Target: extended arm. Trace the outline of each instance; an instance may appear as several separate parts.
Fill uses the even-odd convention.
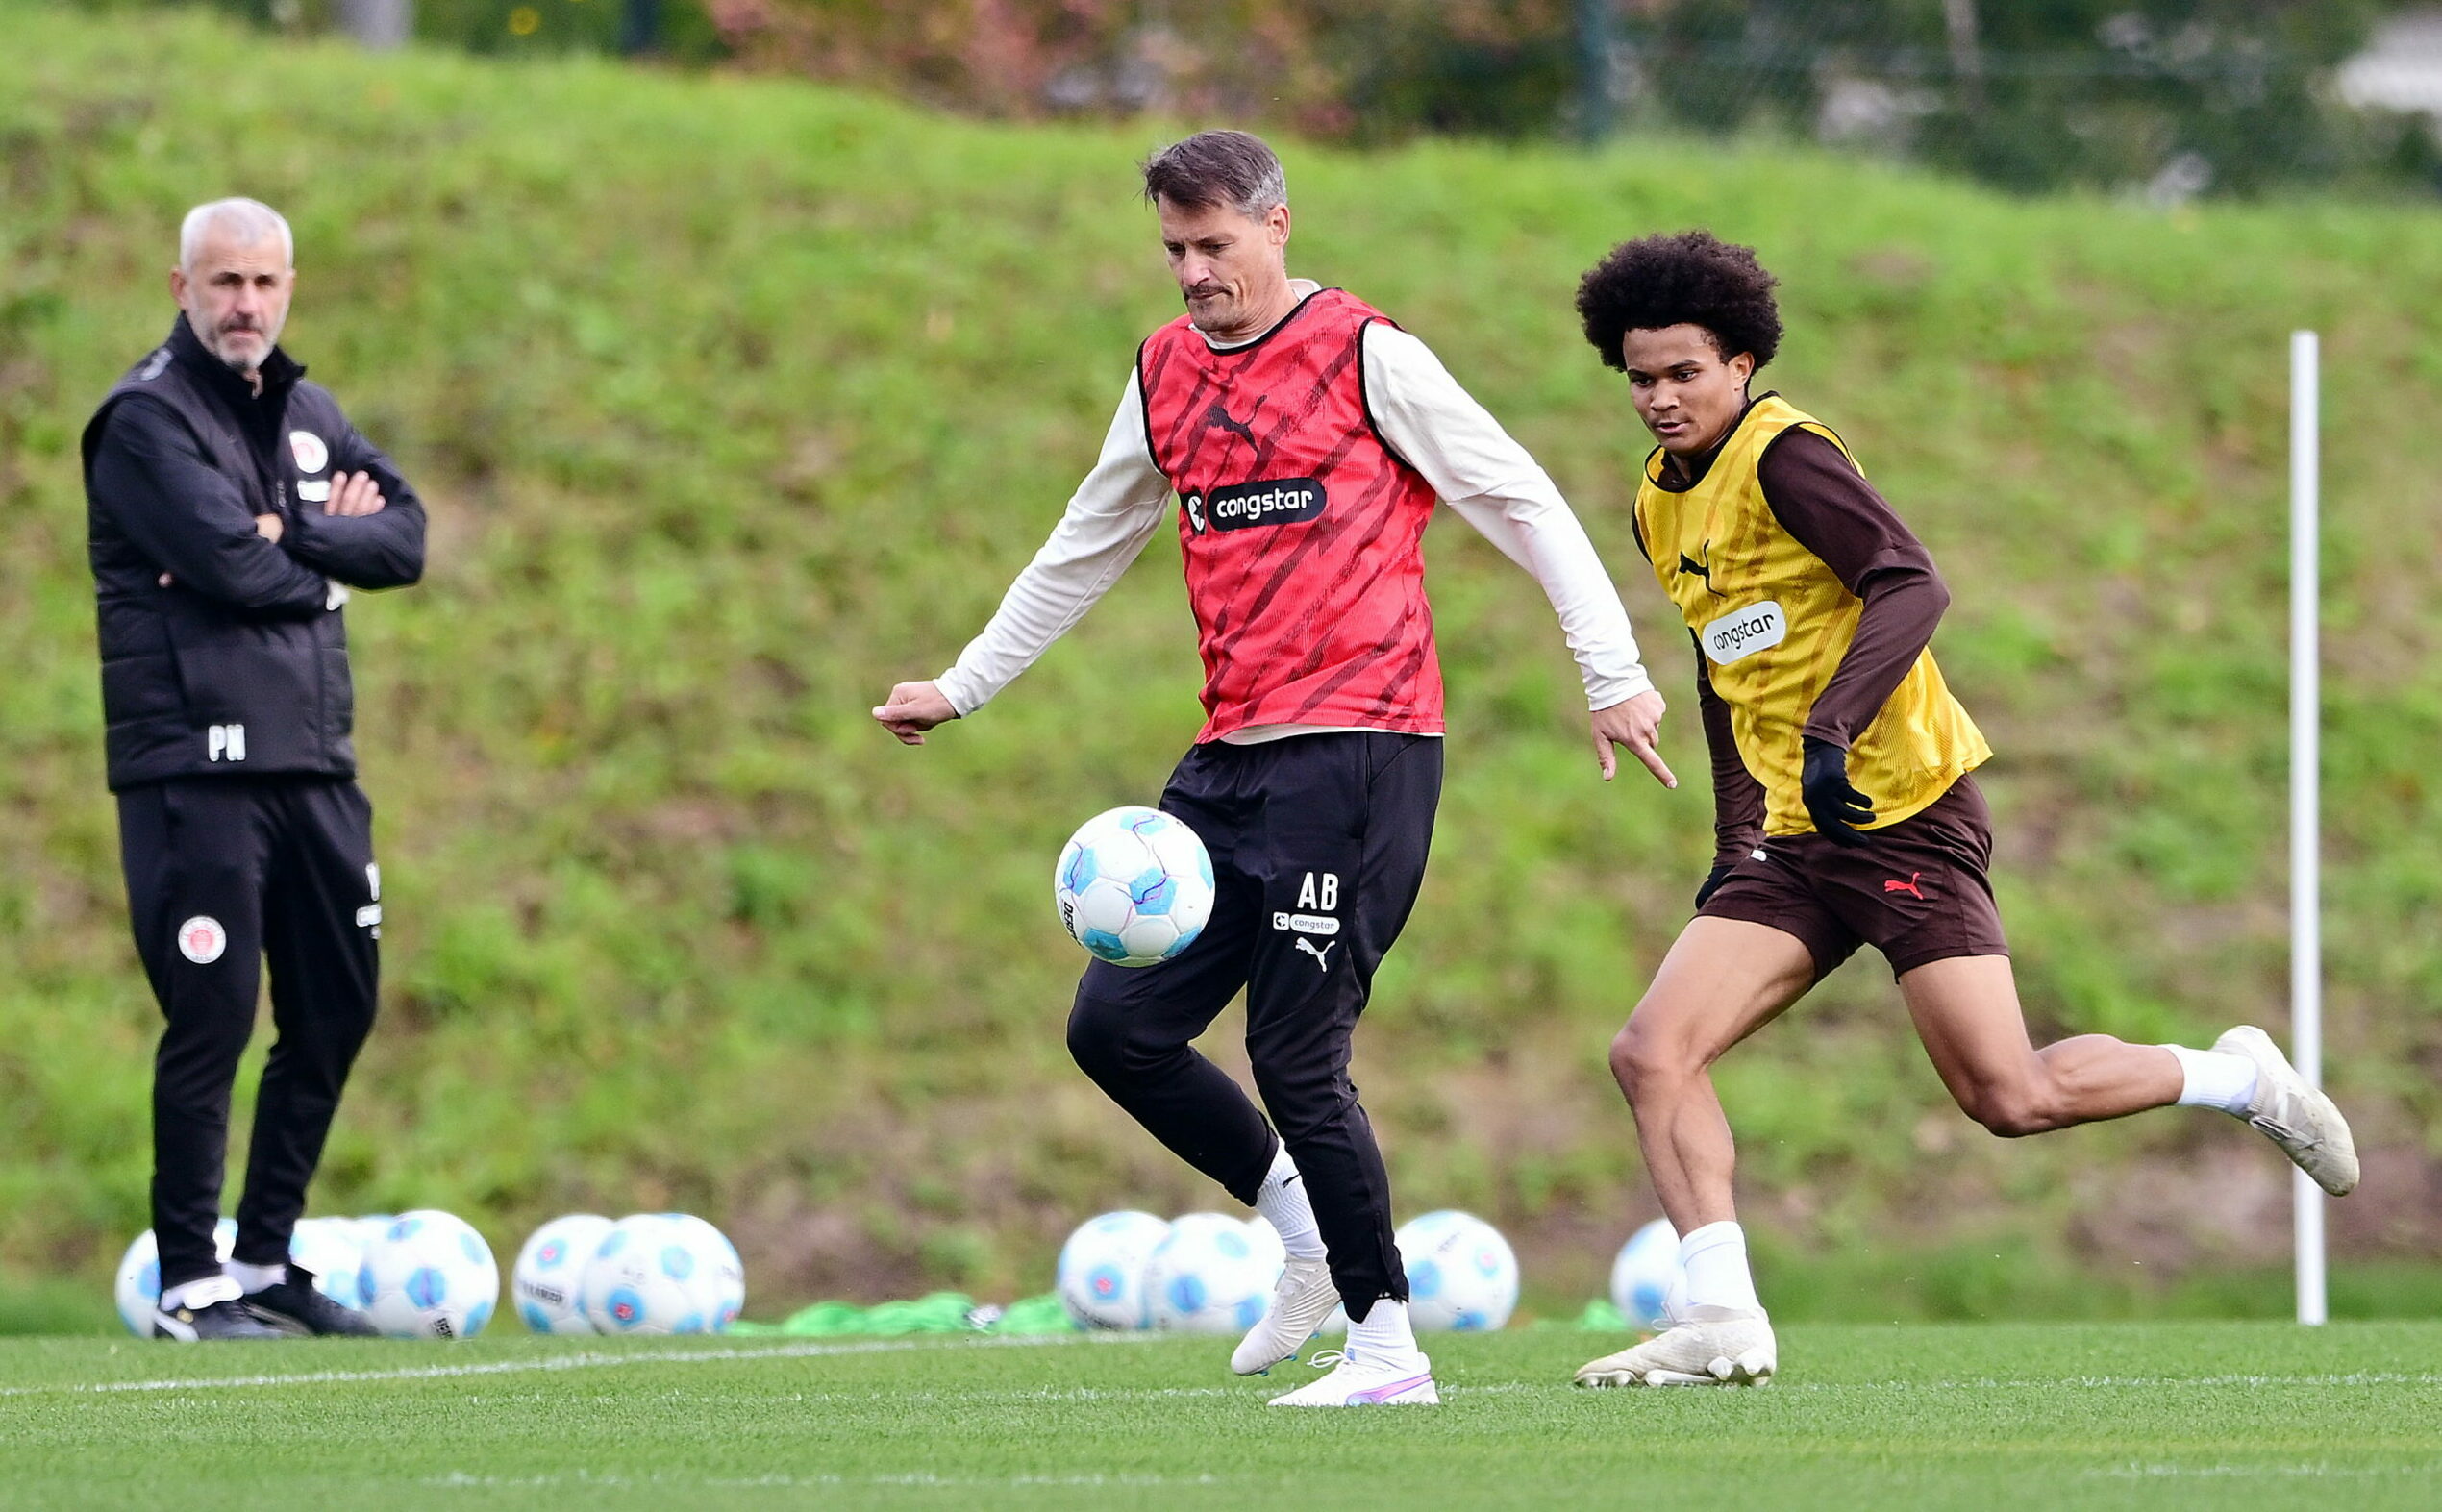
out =
[[[1044,545],[1015,580],[985,628],[961,653],[956,664],[933,682],[899,683],[874,716],[907,744],[920,744],[923,731],[979,708],[1038,658],[1048,647],[1085,614],[1141,552],[1160,523],[1170,484],[1151,461],[1135,374],[1132,373],[1099,457]]]
[[[1677,785],[1652,744],[1664,706],[1640,658],[1625,607],[1591,541],[1546,472],[1450,374],[1422,340],[1384,323],[1365,328],[1363,356],[1367,404],[1383,441],[1412,465],[1461,517],[1537,580],[1551,603],[1582,674],[1605,777],[1610,776],[1613,742],[1626,746],[1666,785]]]
[[[94,459],[92,495],[103,516],[181,586],[234,607],[283,617],[306,617],[325,611],[331,589],[324,576],[306,567],[259,532],[255,517],[237,487],[210,464],[199,444],[167,409],[140,395],[119,400],[107,423]]]
[[[1926,649],[1951,599],[1926,549],[1835,444],[1812,433],[1792,430],[1768,449],[1758,466],[1758,481],[1776,518],[1801,545],[1816,555],[1863,604],[1852,643],[1815,703],[1803,731],[1806,802],[1819,832],[1835,841],[1853,840],[1852,828],[1871,821],[1870,805],[1847,781],[1845,754],[1858,733],[1871,723]]]
[[[350,586],[376,590],[417,582],[423,569],[426,516],[419,499],[399,473],[394,463],[351,427],[332,445],[332,478],[350,473],[368,474],[379,490],[380,506],[371,513],[344,514],[301,500],[296,503],[295,520],[283,543],[297,559]]]

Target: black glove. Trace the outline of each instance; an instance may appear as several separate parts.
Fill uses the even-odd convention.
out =
[[[1872,806],[1847,778],[1847,749],[1819,738],[1807,736],[1804,741],[1802,788],[1805,805],[1817,832],[1833,844],[1854,847],[1865,844],[1856,830],[1873,819]]]
[[[1695,895],[1695,907],[1700,911],[1709,899],[1729,878],[1736,865],[1735,861],[1722,861],[1714,865]]]

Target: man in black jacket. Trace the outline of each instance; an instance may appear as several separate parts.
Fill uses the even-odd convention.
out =
[[[373,1332],[364,1317],[325,1298],[287,1258],[290,1238],[349,1069],[374,1017],[381,908],[367,802],[354,781],[353,703],[342,609],[350,589],[411,584],[422,573],[424,512],[412,490],[277,343],[294,284],[291,232],[276,211],[250,200],[220,200],[188,213],[170,285],[182,311],[165,343],[136,364],[106,397],[83,435],[111,786],[117,796],[132,930],[166,1025],[155,1060],[153,1212],[162,1281],[155,1336],[184,1339]],[[224,1268],[214,1250],[231,1093],[267,956],[277,1038],[262,1075],[233,1256]]]

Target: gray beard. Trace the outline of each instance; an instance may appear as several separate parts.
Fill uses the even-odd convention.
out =
[[[226,366],[242,375],[251,375],[260,367],[260,359],[249,359],[232,356],[219,341],[206,341],[207,350]],[[277,341],[279,331],[275,329],[260,333],[263,341],[263,357],[267,357]]]

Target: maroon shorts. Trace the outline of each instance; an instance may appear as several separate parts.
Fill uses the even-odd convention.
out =
[[[1863,847],[1841,847],[1813,834],[1769,837],[1736,867],[1698,911],[1700,916],[1743,920],[1778,929],[1802,940],[1813,956],[1818,981],[1865,943],[1880,950],[1897,977],[1937,959],[2009,954],[1988,878],[1991,845],[1990,810],[1972,777],[1963,777],[1935,802],[1905,821],[1862,833]]]

